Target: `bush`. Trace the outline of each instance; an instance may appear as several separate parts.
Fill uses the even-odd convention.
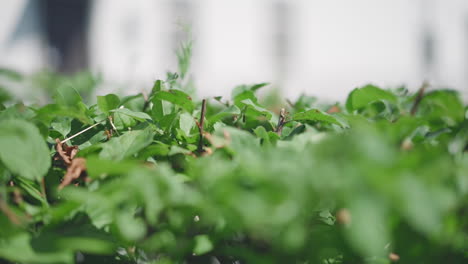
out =
[[[51,103],[43,106],[21,104],[3,89],[0,94],[0,258],[5,263],[373,263],[466,263],[468,259],[468,163],[467,147],[468,133],[467,110],[456,91],[436,90],[425,92],[425,86],[415,95],[403,88],[388,90],[369,85],[353,90],[344,104],[324,105],[303,94],[296,102],[271,100],[267,107],[256,96],[256,91],[267,84],[237,86],[233,91],[231,102],[219,97],[198,100],[183,87],[188,85],[171,73],[165,81],[157,80],[148,96],[140,94],[122,97],[112,94],[97,97],[97,103],[83,102],[82,97],[73,84],[80,83],[78,79],[56,78],[54,83],[69,83],[73,85],[57,85]]]

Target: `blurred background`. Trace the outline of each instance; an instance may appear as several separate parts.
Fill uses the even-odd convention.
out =
[[[101,75],[103,80],[102,91],[111,91],[117,87],[125,87],[125,92],[149,90],[156,79],[165,79],[167,71],[177,71],[177,57],[174,53],[181,43],[193,40],[192,61],[190,74],[200,96],[228,95],[234,86],[245,83],[269,82],[287,97],[294,98],[303,92],[331,100],[343,100],[351,89],[371,82],[384,88],[405,85],[411,90],[417,90],[425,79],[435,86],[459,89],[467,100],[468,90],[468,1],[463,0],[228,0],[5,0],[0,2],[0,67],[12,69],[28,74],[48,69],[68,74],[88,70]]]

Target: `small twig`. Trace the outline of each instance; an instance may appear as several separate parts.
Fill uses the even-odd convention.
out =
[[[149,106],[151,102],[151,100],[149,100],[148,96],[147,96],[145,91],[142,91],[142,95],[145,101],[143,107],[142,111],[145,112],[146,112],[146,111]]]
[[[280,110],[278,122],[275,132],[279,135],[281,135],[283,127],[285,123],[285,108],[283,108]]]
[[[197,151],[199,152],[197,153],[201,153],[204,151],[203,148],[203,137],[204,139],[203,133],[203,129],[205,116],[206,108],[206,99],[203,99],[202,102],[202,106],[201,110],[200,121],[198,122],[198,126],[200,135],[198,147]]]
[[[112,128],[114,130],[118,136],[120,136],[119,132],[118,132],[116,127],[115,126],[113,122],[113,120],[112,116],[109,116],[108,118]]]
[[[106,120],[103,120],[99,122],[79,132],[65,139],[60,142],[62,144],[68,141],[85,132],[95,127],[105,121]]]
[[[286,98],[286,102],[291,106],[289,107],[294,108],[295,106],[295,105],[291,100],[287,99]]]
[[[413,117],[415,115],[418,109],[418,107],[421,101],[424,96],[424,93],[427,88],[429,85],[429,83],[425,81],[422,85],[420,89],[419,89],[412,107],[410,113]]]
[[[10,221],[11,222],[16,225],[20,225],[21,223],[21,222],[17,215],[11,210],[6,202],[1,198],[0,199],[0,211],[4,213],[5,215]]]

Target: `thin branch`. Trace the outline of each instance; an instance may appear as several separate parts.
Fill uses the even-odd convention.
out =
[[[283,127],[284,127],[285,121],[285,108],[283,108],[280,110],[278,122],[275,132],[279,135],[281,135]]]
[[[108,118],[111,125],[111,126],[118,136],[120,136],[120,135],[115,125],[114,125],[112,116],[109,116]]]
[[[143,107],[142,112],[146,112],[146,111],[150,105],[151,101],[143,90],[142,94],[145,101]]]
[[[17,215],[11,210],[6,202],[1,198],[0,199],[0,210],[10,221],[11,222],[16,225],[20,225],[21,223],[21,222]]]
[[[413,117],[415,115],[418,109],[418,107],[421,101],[424,96],[424,93],[427,88],[428,88],[429,84],[429,83],[425,81],[422,85],[420,89],[419,89],[412,107],[410,113]]]
[[[204,151],[203,146],[203,137],[204,139],[203,132],[204,122],[206,110],[206,99],[203,99],[202,102],[202,107],[201,111],[200,120],[198,123],[199,132],[200,136],[198,146],[198,150],[197,148],[198,153],[202,153]]]
[[[103,120],[99,122],[79,132],[65,139],[60,142],[62,144],[68,141],[85,132],[95,127],[105,121],[106,120]]]

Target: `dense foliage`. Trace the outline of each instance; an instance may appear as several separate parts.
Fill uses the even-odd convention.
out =
[[[91,101],[89,95],[98,80],[86,74],[70,77],[42,73],[28,78],[3,69],[0,74],[7,85],[29,84],[44,92],[40,99],[43,103],[22,104],[4,89],[0,89],[0,263],[369,263],[468,263],[468,129],[467,110],[456,91],[448,90],[430,90],[425,86],[414,94],[403,88],[387,90],[371,85],[352,90],[344,104],[327,105],[305,95],[292,102],[273,98],[259,100],[255,94],[264,84],[238,86],[232,92],[231,101],[220,97],[197,100],[191,89],[191,81],[174,74],[155,82],[150,92],[128,96],[108,94]]]

